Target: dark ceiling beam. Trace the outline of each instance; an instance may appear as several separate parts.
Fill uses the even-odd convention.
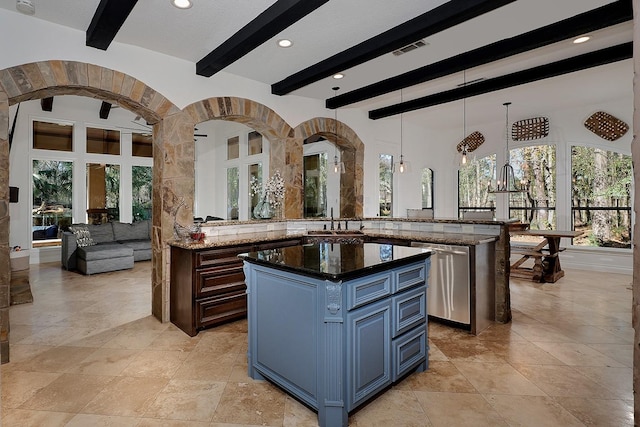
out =
[[[304,69],[272,85],[272,94],[283,95],[332,75],[393,51],[421,39],[432,35],[510,3],[516,0],[451,0],[421,15],[322,61]]]
[[[631,42],[618,45],[525,70],[487,80],[450,90],[407,101],[397,104],[369,111],[369,118],[375,120],[407,112],[421,109],[503,89],[590,68],[632,58],[633,43]]]
[[[45,98],[41,98],[41,109],[44,111],[50,112],[52,111],[53,97],[47,97]]]
[[[196,63],[196,74],[207,77],[211,76],[234,62],[279,33],[329,1],[330,0],[278,0],[271,6],[202,59]]]
[[[86,32],[86,45],[106,51],[110,44],[136,4],[138,0],[101,0],[95,12],[91,22]]]
[[[631,20],[633,16],[632,4],[631,0],[621,0],[520,35],[499,41],[390,78],[357,89],[328,99],[326,103],[327,108],[334,109],[432,80],[438,78],[505,58],[567,39]]]
[[[102,119],[108,119],[109,114],[112,106],[113,105],[107,102],[103,101],[102,102],[99,113],[99,117]]]

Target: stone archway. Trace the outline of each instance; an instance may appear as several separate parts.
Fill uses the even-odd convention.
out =
[[[319,135],[336,143],[342,152],[342,160],[345,165],[345,172],[340,179],[340,196],[341,216],[349,218],[363,217],[363,184],[364,144],[353,130],[345,124],[330,118],[315,118],[299,124],[294,130],[294,134],[297,141],[302,141],[314,135]],[[300,164],[302,164],[302,145],[300,145]]]
[[[226,120],[238,122],[247,125],[260,133],[270,141],[269,161],[270,167],[270,176],[277,170],[281,170],[285,183],[284,218],[302,218],[302,140],[294,137],[293,129],[275,111],[264,105],[248,99],[233,97],[219,97],[199,101],[184,108],[184,110],[195,124],[211,120]],[[191,200],[189,206],[193,206],[193,200]],[[191,176],[195,179],[192,171]]]
[[[173,206],[167,206],[165,195],[174,189],[170,177],[183,173],[182,166],[170,162],[169,151],[178,147],[186,140],[193,140],[193,128],[176,134],[175,128],[184,130],[185,126],[175,125],[184,122],[184,113],[165,97],[142,82],[126,74],[96,65],[72,61],[51,60],[21,65],[0,70],[0,297],[0,354],[2,363],[9,362],[9,292],[10,270],[9,243],[9,145],[8,140],[9,106],[19,102],[57,95],[74,95],[91,97],[118,104],[139,115],[154,126],[153,146],[154,154],[153,220],[152,243],[153,247],[152,310],[155,317],[165,320],[163,313],[165,297],[163,283],[168,282],[166,262],[162,246],[166,236],[170,235],[172,223],[166,220]]]

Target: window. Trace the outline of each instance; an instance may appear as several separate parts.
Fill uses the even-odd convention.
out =
[[[259,132],[255,131],[248,132],[248,155],[261,154],[263,151],[262,136]]]
[[[239,171],[237,167],[227,168],[227,219],[233,220],[237,220],[239,211],[238,212],[239,190]]]
[[[239,158],[240,150],[240,140],[239,136],[236,136],[231,138],[227,139],[227,158],[228,160],[235,159]]]
[[[73,125],[69,124],[43,122],[33,120],[33,148],[37,149],[63,151],[69,152],[73,151]]]
[[[422,209],[433,209],[433,190],[434,186],[433,177],[433,170],[429,168],[423,168],[422,173],[421,179],[422,191]]]
[[[152,167],[140,166],[132,166],[132,215],[133,221],[138,221],[151,219],[152,213]]]
[[[73,163],[68,161],[44,160],[33,160],[32,168],[32,191],[33,195],[32,206],[32,237],[33,241],[57,239],[59,230],[68,227],[72,222],[72,206],[73,194],[72,181]]]
[[[118,131],[86,127],[86,149],[87,153],[103,154],[120,155],[120,132]]]
[[[327,162],[328,156],[326,152],[322,153],[304,156],[304,217],[327,217]]]
[[[531,229],[548,230],[556,229],[556,216],[555,212],[556,206],[556,158],[555,145],[537,145],[510,150],[510,163],[513,167],[516,180],[524,183],[527,191],[520,193],[513,193],[509,195],[509,214],[511,218],[518,218],[521,222],[529,223]]]
[[[152,142],[152,134],[143,133],[132,133],[132,155],[138,157],[145,157],[152,158],[153,149]]]
[[[86,164],[87,190],[87,208],[88,222],[100,224],[109,221],[119,221],[120,217],[119,207],[120,195],[120,165],[115,165],[92,163]]]
[[[495,179],[496,163],[496,155],[494,154],[478,159],[473,159],[458,170],[458,216],[463,217],[465,212],[472,212],[495,211],[495,194],[489,193],[490,183]]]
[[[251,164],[248,169],[249,173],[249,187],[248,191],[249,197],[249,209],[248,218],[259,218],[256,212],[254,215],[254,209],[261,200],[261,198],[264,194],[264,187],[262,173],[262,166],[261,162],[256,164]]]
[[[393,162],[393,156],[388,154],[380,154],[379,169],[379,216],[392,216],[393,183],[393,174],[392,170]]]
[[[574,245],[627,248],[631,248],[631,204],[632,166],[631,156],[601,149],[581,146],[573,146],[571,156],[571,186],[572,228],[584,233],[573,241]]]

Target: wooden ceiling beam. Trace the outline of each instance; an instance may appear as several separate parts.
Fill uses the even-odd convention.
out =
[[[633,42],[623,44],[580,55],[540,66],[498,77],[450,90],[407,101],[397,104],[369,111],[369,118],[375,120],[450,102],[511,87],[561,75],[615,62],[631,58],[633,53]]]
[[[434,9],[380,34],[302,70],[272,85],[272,94],[283,95],[332,75],[393,51],[424,38],[442,31],[508,4],[516,0],[450,0]]]
[[[329,1],[330,0],[279,0],[242,28],[219,46],[196,63],[196,74],[207,77],[211,76],[242,57],[254,49]]]
[[[136,4],[138,0],[101,0],[95,12],[91,22],[86,32],[86,45],[97,49],[106,50],[115,37]]]
[[[621,0],[531,31],[478,48],[419,68],[327,99],[326,106],[332,109],[341,107],[432,80],[438,78],[509,57],[518,54],[624,22],[629,21],[633,18],[632,0]]]

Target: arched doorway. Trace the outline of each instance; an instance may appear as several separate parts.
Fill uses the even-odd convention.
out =
[[[9,144],[8,139],[9,129],[9,106],[24,101],[60,95],[88,96],[119,105],[142,117],[159,131],[153,137],[154,153],[164,154],[167,132],[164,119],[183,114],[175,105],[162,95],[142,82],[123,73],[95,65],[71,61],[57,61],[53,60],[21,65],[0,70],[0,157],[1,170],[0,175],[0,272],[0,294],[9,296],[9,274],[10,268],[9,245]],[[171,167],[162,165],[164,156],[156,154],[154,164],[161,165],[154,172],[157,182],[162,182],[160,188],[154,188],[154,200],[161,200],[158,204],[154,203],[154,217],[152,240],[154,251],[152,286],[152,312],[157,318],[162,318],[162,287],[158,286],[163,280],[162,270],[163,262],[156,254],[162,254],[162,227],[168,224],[162,222],[163,198],[158,197],[166,186],[164,177],[170,172]],[[9,298],[3,298],[0,305],[0,353],[3,362],[8,361],[9,355]]]

